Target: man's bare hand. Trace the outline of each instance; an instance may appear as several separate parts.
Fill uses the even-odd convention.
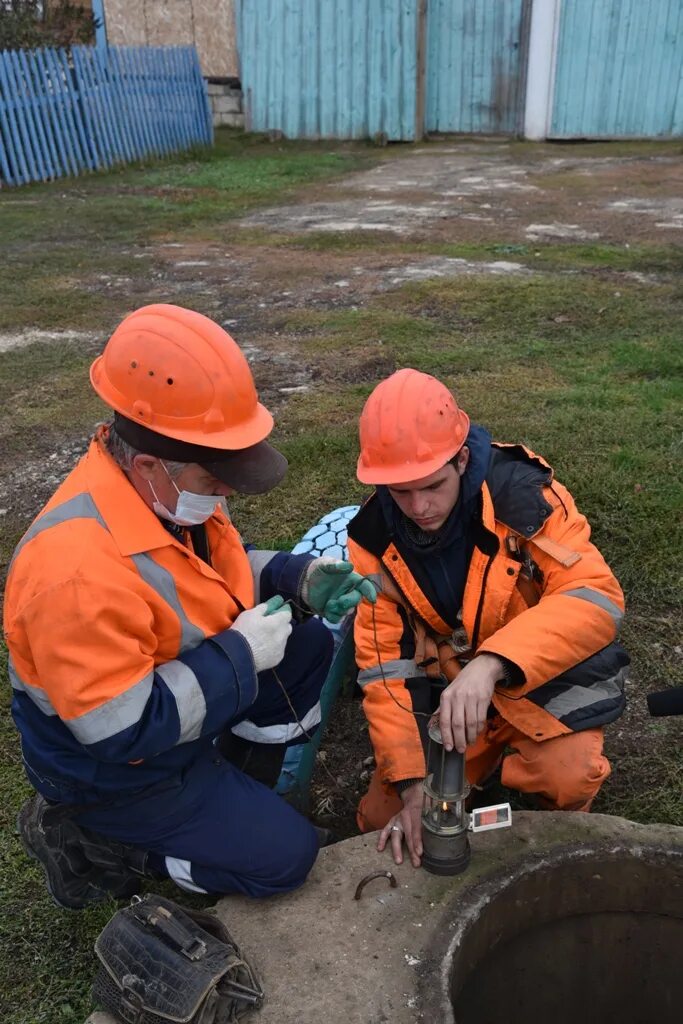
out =
[[[404,805],[401,811],[392,817],[380,834],[377,846],[378,851],[382,853],[389,839],[395,864],[401,864],[403,860],[402,844],[405,836],[409,856],[414,867],[419,868],[423,851],[421,817],[423,798],[422,782],[418,782],[403,791],[400,795]]]
[[[504,675],[502,663],[495,655],[483,654],[473,659],[442,692],[440,700],[439,723],[445,749],[449,751],[454,748],[463,754],[467,746],[473,744],[484,727],[488,710],[495,685]]]

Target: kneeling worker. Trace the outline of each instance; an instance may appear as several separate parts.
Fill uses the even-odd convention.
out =
[[[349,554],[358,572],[377,581],[378,602],[358,606],[355,627],[356,656],[377,767],[368,793],[360,803],[358,819],[362,831],[381,829],[378,850],[390,840],[396,862],[401,862],[404,836],[413,865],[420,865],[422,789],[426,728],[431,712],[438,709],[444,746],[465,752],[468,782],[481,785],[502,763],[502,784],[538,796],[542,808],[587,810],[611,769],[603,753],[603,726],[619,717],[624,707],[623,683],[628,657],[615,639],[625,604],[619,584],[590,538],[590,526],[548,464],[522,446],[493,443],[483,427],[472,425],[445,385],[421,372],[405,368],[384,381],[371,394],[361,415],[358,479],[377,488],[349,526]]]
[[[332,639],[314,612],[336,622],[374,589],[352,572],[349,563],[246,548],[228,516],[224,499],[235,492],[265,493],[282,480],[287,460],[266,442],[274,421],[258,400],[249,366],[234,340],[205,316],[171,305],[155,305],[138,310],[123,320],[90,370],[93,388],[114,411],[113,423],[99,429],[87,453],[63,483],[18,544],[9,575],[4,609],[15,717],[27,776],[37,792],[19,812],[19,831],[28,852],[43,864],[51,893],[60,906],[79,907],[108,893],[125,896],[139,885],[139,874],[167,877],[193,893],[239,891],[258,898],[302,885],[318,853],[317,831],[273,792],[287,744],[304,742],[320,721],[319,695],[331,661]]]

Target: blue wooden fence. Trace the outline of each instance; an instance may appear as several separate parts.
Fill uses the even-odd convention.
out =
[[[195,47],[100,47],[76,46],[68,52],[62,49],[0,52],[0,185],[19,185],[107,167],[153,155],[160,156],[212,141],[212,118]]]

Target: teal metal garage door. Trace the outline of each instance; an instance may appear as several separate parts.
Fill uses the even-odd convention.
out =
[[[420,0],[242,0],[238,7],[241,73],[247,128],[257,132],[279,131],[290,138],[358,138],[382,136],[389,140],[411,140],[415,138],[417,65],[417,13]]]
[[[555,138],[594,137],[604,138],[673,136],[683,134],[683,0],[562,0],[550,136]]]
[[[513,134],[521,131],[524,104],[526,55],[530,6],[527,0],[429,0],[427,11],[426,110],[426,131]]]

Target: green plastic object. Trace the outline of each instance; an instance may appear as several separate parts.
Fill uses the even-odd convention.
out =
[[[279,595],[275,595],[266,602],[266,609],[263,616],[266,617],[273,614],[279,610],[284,606],[285,602],[284,598]]]
[[[353,615],[349,617],[335,638],[336,648],[331,665],[320,695],[321,713],[321,723],[312,740],[289,748],[286,754],[281,774],[275,790],[287,799],[290,804],[303,813],[308,812],[310,804],[310,785],[318,749],[333,707],[341,689],[345,676],[354,663]]]

